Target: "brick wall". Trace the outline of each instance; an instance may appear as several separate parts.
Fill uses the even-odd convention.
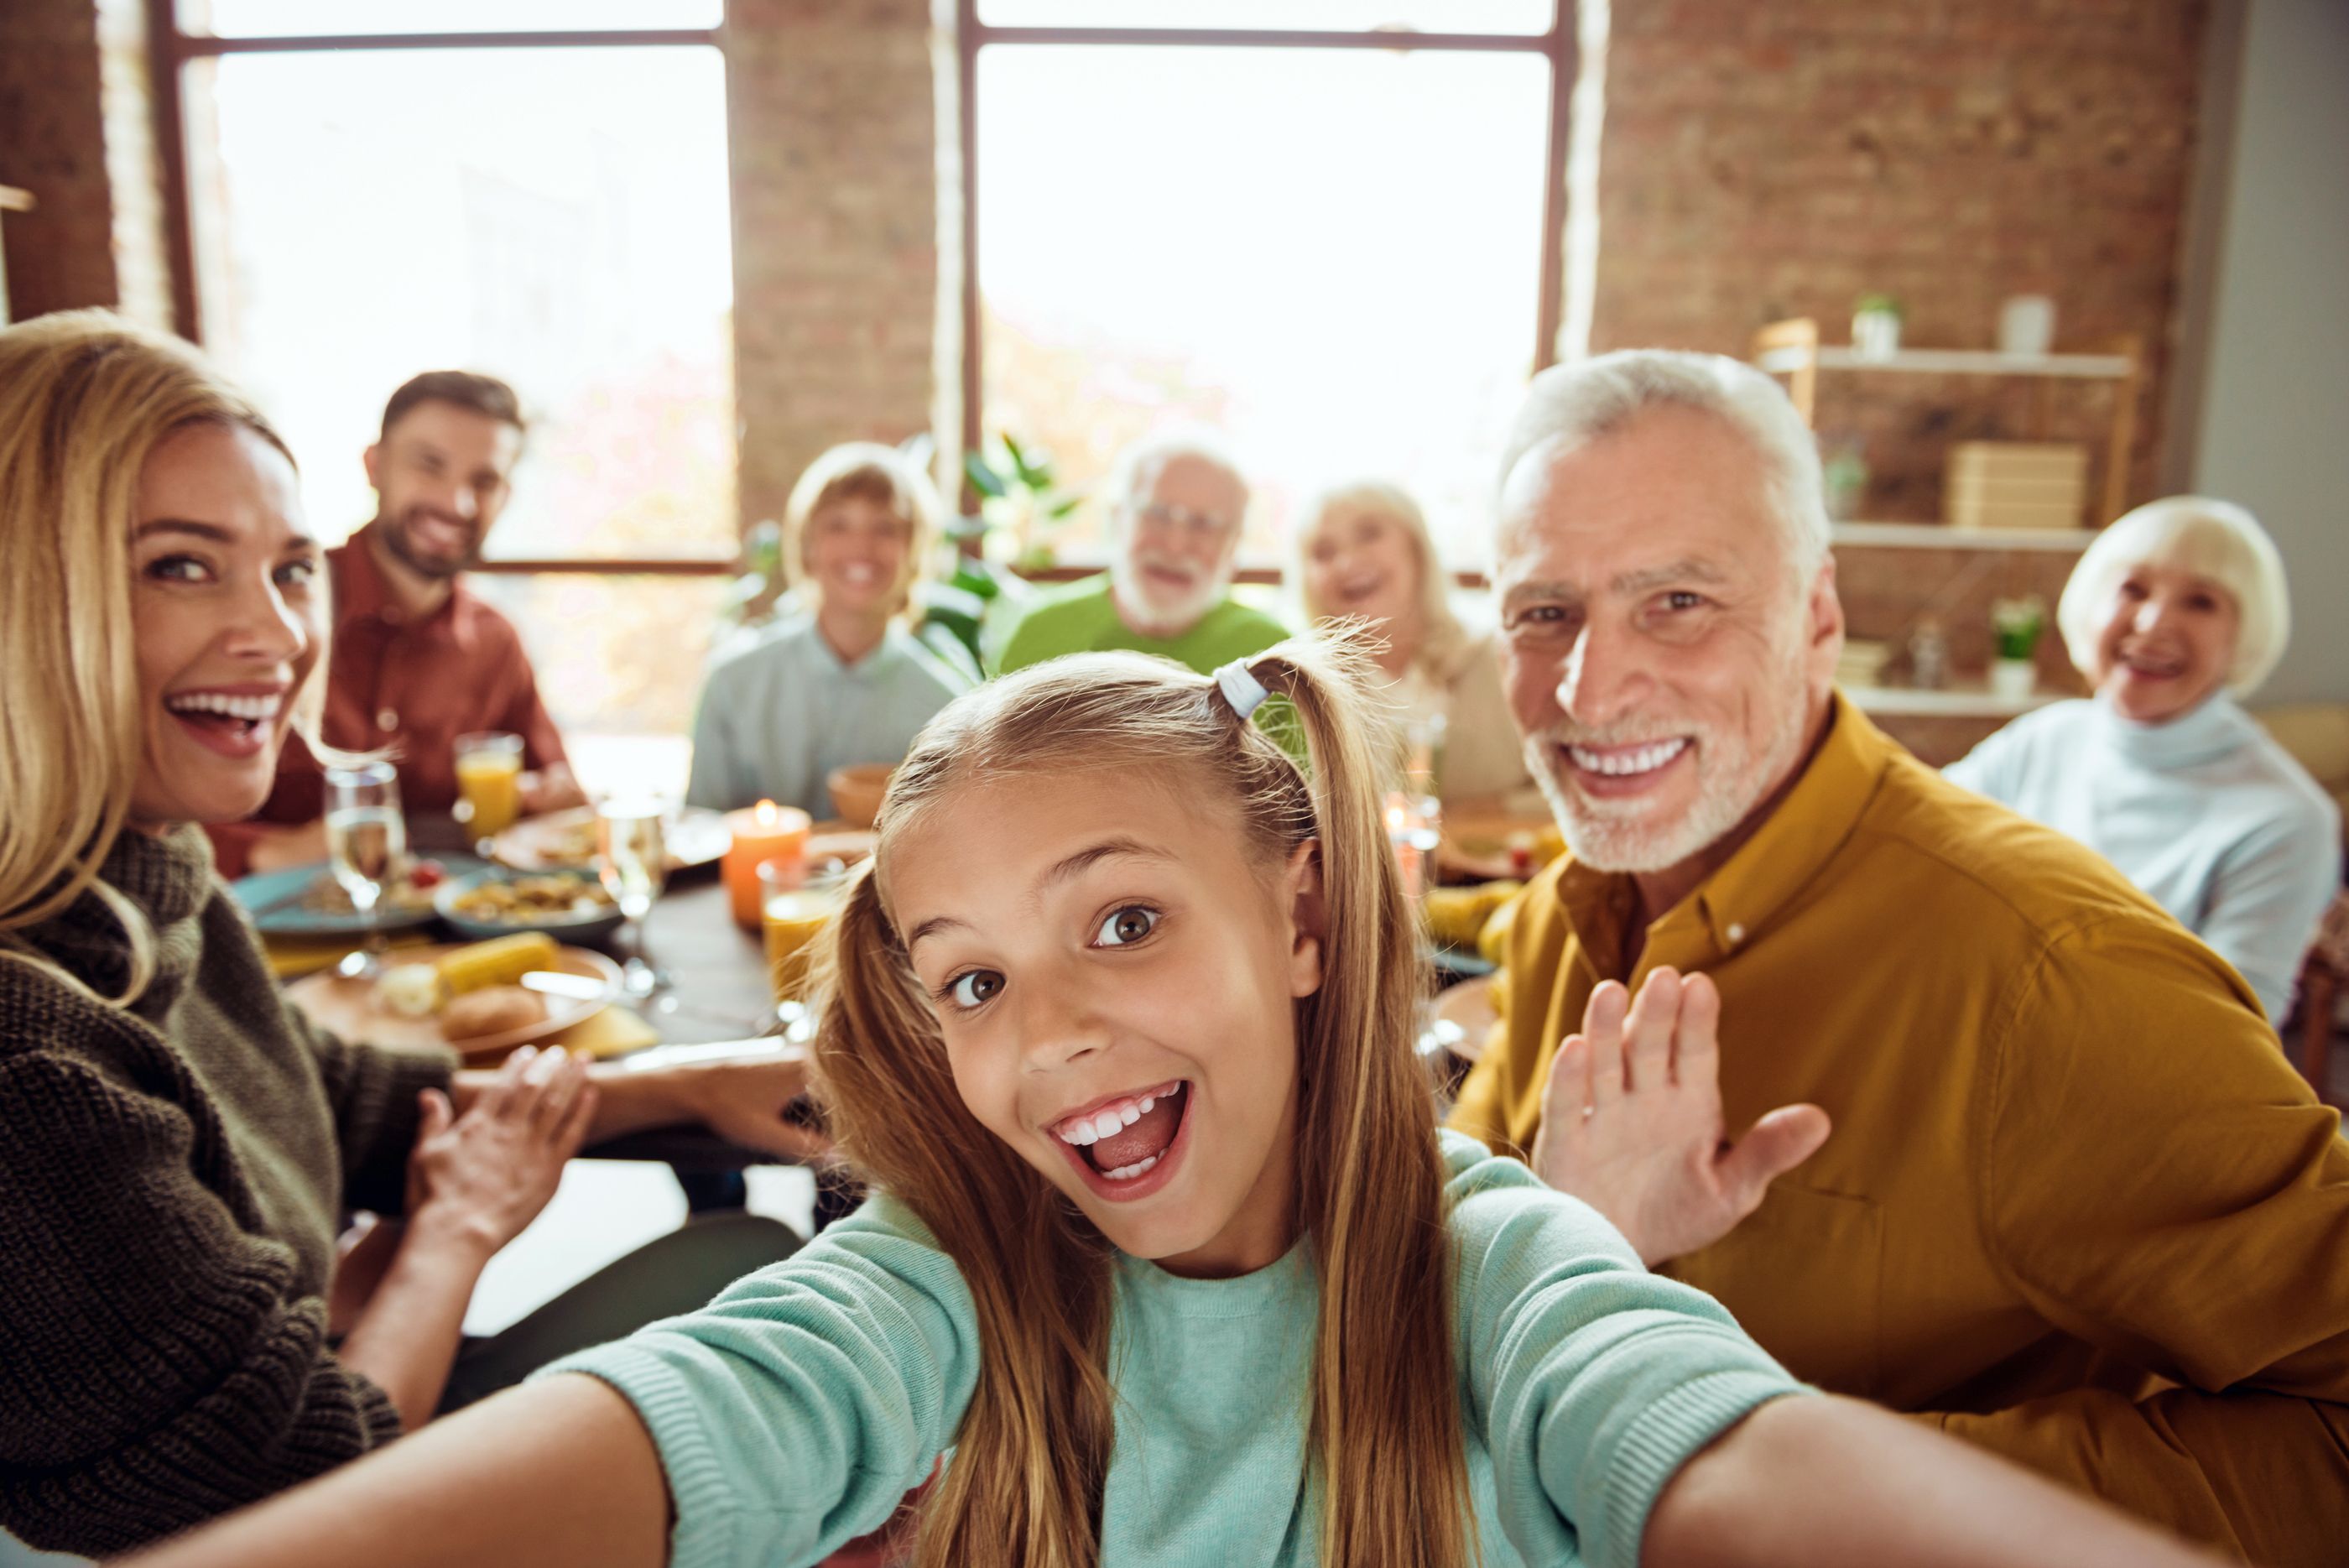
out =
[[[1613,0],[1601,164],[1593,348],[1666,345],[1744,355],[1754,328],[1781,316],[1815,315],[1828,342],[1846,342],[1852,303],[1863,292],[1890,292],[1908,306],[1907,340],[1930,346],[1991,347],[2002,297],[2042,292],[2056,300],[2058,347],[2086,347],[2132,333],[2145,344],[2152,373],[2141,406],[2131,498],[2151,493],[2191,156],[2202,0]],[[2083,384],[2017,388],[1962,380],[1822,378],[1821,433],[1862,438],[1875,478],[1863,515],[1891,521],[1938,518],[1941,450],[1955,438],[2100,437],[2109,392]]]
[[[10,0],[0,7],[0,182],[31,190],[38,205],[33,213],[9,214],[4,230],[11,313],[17,317],[77,306],[111,306],[152,327],[170,327],[171,308],[160,185],[157,179],[143,0]]]
[[[740,487],[745,520],[779,516],[797,473],[826,446],[849,438],[895,441],[932,427],[939,265],[938,142],[930,0],[730,0],[727,43],[735,244],[737,396],[741,429]]]
[[[0,7],[0,182],[30,190],[39,205],[32,213],[7,213],[0,237],[5,247],[10,309],[17,319],[56,309],[115,303],[119,294],[113,248],[113,203],[106,152],[98,11],[91,0],[10,0]]]

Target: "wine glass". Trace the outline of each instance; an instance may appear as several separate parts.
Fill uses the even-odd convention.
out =
[[[406,826],[400,805],[396,770],[387,760],[368,759],[325,768],[326,826],[331,872],[366,923],[365,945],[355,963],[347,958],[339,971],[350,978],[371,978],[381,971],[386,944],[380,923],[380,900],[406,858]]]
[[[669,977],[645,959],[644,922],[664,886],[667,869],[666,834],[668,804],[657,796],[611,796],[597,804],[597,870],[600,882],[619,907],[624,921],[621,944],[628,954],[623,974],[626,994],[641,999],[667,987]]]

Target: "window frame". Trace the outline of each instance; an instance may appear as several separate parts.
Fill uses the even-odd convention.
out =
[[[708,47],[724,53],[724,26],[699,28],[586,30],[515,30],[398,34],[222,36],[185,31],[179,18],[179,0],[146,0],[150,88],[174,330],[191,343],[202,344],[182,72],[192,64],[232,55],[458,49]],[[488,575],[579,574],[731,576],[740,569],[736,558],[679,556],[654,557],[504,558],[477,562],[467,570]]]
[[[1091,26],[1019,26],[989,25],[978,17],[979,0],[957,0],[957,99],[960,163],[961,449],[979,452],[984,442],[984,348],[978,257],[977,83],[979,53],[988,47],[1075,46],[1514,53],[1543,55],[1551,66],[1533,373],[1537,374],[1557,362],[1557,340],[1563,327],[1565,244],[1572,99],[1580,66],[1575,0],[1555,0],[1549,30],[1537,34],[1442,33],[1412,29],[1337,30]],[[1029,575],[1045,580],[1066,580],[1094,575],[1101,563],[1054,567]],[[1283,575],[1276,568],[1248,567],[1236,572],[1236,581],[1278,583]],[[1454,573],[1457,587],[1485,587],[1487,574],[1470,570]],[[972,510],[976,500],[965,488],[964,509]]]

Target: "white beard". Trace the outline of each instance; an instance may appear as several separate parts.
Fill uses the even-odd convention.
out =
[[[1130,553],[1121,552],[1113,557],[1111,568],[1112,587],[1118,605],[1123,616],[1146,618],[1148,624],[1133,628],[1140,634],[1163,639],[1177,638],[1197,624],[1224,597],[1228,587],[1228,574],[1212,574],[1182,598],[1171,603],[1153,597]]]
[[[1578,862],[1611,874],[1662,872],[1697,855],[1737,827],[1789,774],[1800,758],[1804,737],[1804,703],[1788,703],[1779,722],[1758,748],[1702,728],[1671,727],[1668,732],[1689,736],[1688,757],[1697,772],[1695,800],[1676,817],[1656,820],[1654,804],[1643,798],[1608,799],[1587,797],[1562,772],[1568,765],[1557,749],[1566,744],[1612,746],[1666,737],[1653,722],[1641,722],[1635,727],[1650,733],[1600,734],[1566,722],[1526,738],[1526,761]],[[1800,669],[1788,671],[1788,680],[1800,682]]]

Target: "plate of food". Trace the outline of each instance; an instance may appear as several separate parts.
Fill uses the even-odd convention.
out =
[[[595,813],[591,805],[526,818],[492,839],[492,851],[497,862],[517,870],[537,871],[593,866],[597,853]],[[698,807],[684,807],[667,823],[667,838],[671,871],[717,863],[730,846],[731,835],[722,812]]]
[[[499,1053],[545,1039],[598,1012],[619,991],[622,976],[618,964],[598,952],[558,944],[543,933],[528,933],[477,943],[398,949],[398,960],[375,978],[348,978],[328,969],[289,984],[285,993],[314,1023],[346,1037],[393,1047],[451,1047],[470,1056]]]
[[[360,915],[326,862],[250,876],[232,884],[231,890],[265,937],[353,936],[365,934],[371,921]],[[424,926],[436,919],[435,900],[444,881],[481,870],[485,864],[473,857],[454,853],[409,858],[379,904],[375,923],[388,932]]]
[[[593,943],[616,931],[623,917],[615,901],[595,876],[577,870],[522,872],[492,867],[442,882],[433,904],[442,920],[461,936],[478,940],[533,929],[564,940]]]

